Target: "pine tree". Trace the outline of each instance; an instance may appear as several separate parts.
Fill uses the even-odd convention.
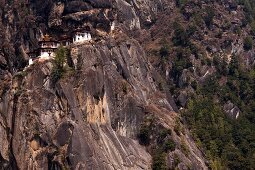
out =
[[[235,56],[232,56],[229,66],[229,73],[230,75],[238,77],[239,73],[239,67],[238,60],[238,56],[234,55]]]

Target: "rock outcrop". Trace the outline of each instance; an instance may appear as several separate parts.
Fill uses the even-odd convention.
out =
[[[155,142],[160,132],[156,132],[150,136],[151,145],[145,146],[141,145],[137,137],[146,118],[152,116],[155,120],[155,127],[161,127],[170,131],[172,140],[176,143],[176,149],[167,152],[166,160],[168,168],[192,169],[207,169],[206,161],[201,151],[197,148],[188,131],[179,120],[178,110],[169,91],[159,89],[157,72],[149,62],[143,47],[134,39],[130,38],[128,34],[130,30],[139,30],[153,23],[157,13],[173,7],[173,2],[161,1],[157,2],[147,1],[128,1],[120,0],[114,1],[98,0],[72,1],[58,2],[48,0],[46,1],[35,1],[21,5],[15,1],[18,5],[17,9],[11,9],[15,4],[5,4],[0,13],[5,13],[3,25],[7,32],[4,36],[5,44],[1,47],[0,62],[0,169],[116,169],[152,169],[153,155],[154,149],[158,147]],[[55,83],[51,77],[53,66],[52,61],[37,63],[30,67],[25,68],[27,57],[24,51],[37,47],[37,38],[43,33],[49,32],[56,37],[63,33],[69,34],[76,28],[89,25],[96,41],[78,45],[71,45],[71,63],[63,77]],[[22,10],[16,10],[26,5],[29,15],[25,14],[23,22],[16,22],[22,19]],[[115,31],[110,32],[111,22],[115,22],[118,27]],[[175,129],[177,125],[180,129],[177,133]],[[176,164],[175,159],[180,160]]]
[[[146,114],[156,114],[168,129],[174,126],[176,115],[164,94],[159,95],[151,74],[152,68],[146,62],[146,56],[139,44],[134,40],[129,40],[118,43],[112,40],[92,45],[86,44],[72,47],[78,50],[78,62],[73,58],[75,70],[68,72],[57,84],[52,85],[50,77],[52,66],[51,62],[39,63],[25,70],[14,77],[11,89],[5,92],[1,101],[1,112],[6,113],[2,120],[1,132],[2,139],[1,156],[8,161],[16,161],[17,166],[21,169],[45,169],[54,167],[75,169],[79,168],[84,169],[150,169],[152,161],[151,156],[138,142],[136,137],[139,131],[139,127]],[[204,159],[198,156],[196,167],[205,168],[205,164],[199,161]],[[10,160],[8,153],[11,147],[14,160]],[[196,158],[191,156],[188,162],[196,162]],[[188,145],[195,145],[189,141],[185,138]],[[198,151],[191,151],[191,155],[199,153]],[[176,134],[176,143],[180,140]],[[11,131],[12,136],[8,136]]]

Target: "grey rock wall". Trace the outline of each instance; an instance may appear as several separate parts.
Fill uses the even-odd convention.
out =
[[[143,49],[137,41],[129,38],[121,29],[117,34],[111,34],[112,38],[108,38],[110,22],[114,20],[122,28],[129,30],[141,29],[152,22],[157,13],[165,8],[171,8],[172,3],[161,1],[128,1],[118,0],[113,2],[109,1],[91,1],[68,1],[64,3],[59,3],[52,1],[37,1],[32,3],[39,27],[29,25],[24,34],[16,32],[17,28],[10,11],[6,18],[6,32],[5,39],[9,44],[4,49],[4,57],[0,57],[0,138],[0,169],[107,169],[151,169],[152,161],[151,150],[139,144],[137,138],[141,125],[148,114],[157,117],[158,123],[168,129],[174,129],[176,120],[179,116],[176,112],[177,110],[170,93],[160,92],[154,79],[157,79],[154,68],[150,65]],[[36,38],[40,35],[40,31],[45,32],[48,28],[50,33],[58,35],[59,33],[71,31],[74,27],[89,23],[92,28],[93,33],[104,24],[106,25],[105,36],[99,36],[101,41],[80,45],[72,45],[71,58],[75,68],[69,68],[62,79],[52,85],[51,74],[53,65],[51,61],[36,64],[23,70],[22,61],[18,60],[15,54],[20,54],[17,48],[13,48],[15,42],[20,41],[15,47],[22,49],[28,41],[31,47],[36,47],[37,42]],[[171,161],[175,155],[182,159],[178,167],[185,170],[190,166],[195,169],[207,169],[203,155],[189,137],[188,132],[179,136],[173,130],[173,137],[177,145],[176,151],[168,153],[168,165],[172,169]],[[180,148],[183,140],[190,151],[186,156]],[[80,4],[80,11],[73,10]],[[28,56],[21,55],[22,60]]]

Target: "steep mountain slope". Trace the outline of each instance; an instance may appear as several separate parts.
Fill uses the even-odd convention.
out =
[[[168,158],[168,167],[193,167],[197,169],[207,169],[205,161],[201,153],[190,138],[189,133],[178,132],[179,136],[173,130],[179,115],[174,111],[175,105],[169,93],[163,93],[158,90],[154,81],[157,74],[153,68],[148,62],[144,51],[137,41],[129,38],[121,29],[121,24],[113,33],[109,33],[110,23],[114,21],[118,26],[118,16],[131,17],[124,22],[130,29],[139,28],[139,19],[133,9],[121,15],[122,8],[131,7],[127,2],[121,1],[114,3],[103,1],[70,1],[65,2],[43,1],[13,1],[1,6],[3,15],[2,26],[6,31],[1,40],[5,42],[8,47],[2,46],[3,55],[1,64],[2,80],[0,109],[1,117],[1,169],[121,169],[152,169],[152,155],[156,155],[159,150],[157,144],[165,145],[170,144],[171,153],[167,147],[165,153],[169,153]],[[54,62],[50,61],[36,64],[30,67],[24,68],[27,58],[25,51],[36,48],[38,39],[42,33],[49,33],[55,37],[71,33],[72,29],[89,24],[95,42],[78,45],[73,45],[69,47],[70,52],[68,65],[62,78],[57,80],[52,77],[54,70]],[[146,143],[149,139],[153,144],[147,148],[139,144],[137,135],[141,138],[140,143]],[[140,133],[140,130],[149,129],[155,133],[149,135],[145,133]],[[158,155],[161,160],[167,157]],[[157,140],[160,133],[161,141]]]
[[[1,0],[0,5],[0,127],[0,169],[209,169],[250,169],[254,168],[254,108],[254,93],[250,90],[254,88],[254,62],[253,37],[249,36],[253,31],[253,4],[247,1],[218,0],[220,1],[198,0],[161,0],[157,1],[147,0],[44,0],[17,0],[9,1]],[[66,48],[66,62],[63,68],[56,67],[57,59],[37,63],[27,68],[28,60],[27,52],[38,48],[38,41],[42,35],[47,33],[56,38],[66,35],[71,36],[74,30],[83,27],[89,27],[94,41],[81,44],[73,44]]]
[[[158,15],[151,24],[143,25],[142,34],[134,33],[135,38],[140,37],[140,41],[146,50],[149,60],[157,71],[161,72],[162,79],[158,78],[158,86],[161,91],[169,90],[172,94],[177,104],[181,111],[182,119],[186,124],[190,130],[197,144],[201,146],[209,162],[210,167],[214,169],[255,169],[254,154],[255,150],[254,145],[255,138],[254,133],[254,92],[250,89],[254,89],[254,50],[253,46],[254,36],[254,9],[255,5],[253,1],[184,1],[178,1],[164,5],[165,10]]]

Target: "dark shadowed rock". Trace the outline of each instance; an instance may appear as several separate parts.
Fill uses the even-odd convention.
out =
[[[186,92],[185,91],[181,91],[180,94],[177,99],[179,104],[183,107],[185,107],[188,100],[188,96]]]
[[[95,8],[111,8],[112,6],[112,1],[114,0],[84,0],[84,1],[89,3]]]
[[[72,134],[73,127],[71,123],[67,122],[65,122],[59,125],[56,135],[55,136],[55,137],[57,144],[57,145],[61,146],[65,146],[63,145],[68,144],[71,138]]]
[[[70,1],[72,2],[67,2],[65,6],[64,13],[65,14],[73,13],[83,11],[87,11],[92,9],[92,6],[86,2],[80,1]]]

